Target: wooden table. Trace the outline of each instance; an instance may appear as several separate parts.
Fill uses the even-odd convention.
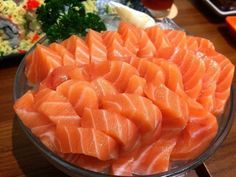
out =
[[[0,146],[0,177],[31,176],[65,176],[64,174],[52,166],[47,161],[29,141],[20,128],[15,119],[15,115],[12,108],[13,102],[12,94],[13,80],[18,65],[14,63],[0,68]],[[221,19],[214,18],[214,15],[198,1],[175,0],[175,2],[179,10],[179,15],[174,20],[188,32],[194,35],[205,37],[209,39],[214,43],[217,50],[225,55],[236,65],[236,44],[228,34],[227,30],[224,23]],[[235,166],[236,162],[236,123],[235,121],[227,138],[214,155],[205,162],[210,174],[214,177],[231,177],[236,176],[236,170]],[[189,176],[197,176],[193,170]],[[235,77],[233,85],[236,86]]]

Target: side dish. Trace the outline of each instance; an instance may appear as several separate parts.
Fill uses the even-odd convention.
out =
[[[36,18],[35,10],[42,4],[44,3],[44,0],[25,0],[17,2],[13,0],[6,0],[0,2],[0,13],[1,11],[0,20],[0,56],[5,56],[14,53],[24,53],[30,49],[43,35],[43,33],[40,28],[40,26]]]

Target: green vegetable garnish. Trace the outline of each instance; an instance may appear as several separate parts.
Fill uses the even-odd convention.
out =
[[[38,8],[36,12],[37,14],[37,18],[41,25],[43,30],[47,35],[48,39],[52,42],[58,40],[62,40],[67,38],[73,34],[77,34],[81,36],[85,36],[88,29],[92,29],[100,32],[106,30],[106,27],[104,23],[98,15],[93,13],[86,13],[85,8],[81,1],[75,0],[47,0],[44,5]]]

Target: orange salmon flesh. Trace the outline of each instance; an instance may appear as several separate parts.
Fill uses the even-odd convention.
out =
[[[14,109],[19,118],[46,147],[65,160],[79,167],[96,172],[106,172],[112,175],[124,176],[141,175],[149,175],[168,171],[172,162],[177,161],[194,159],[204,152],[215,137],[218,130],[217,116],[223,112],[229,95],[235,68],[228,58],[217,52],[212,42],[206,39],[187,35],[184,31],[164,30],[157,26],[153,26],[145,29],[141,29],[122,21],[116,31],[106,31],[100,33],[90,29],[84,39],[74,35],[59,43],[53,43],[48,46],[38,45],[25,59],[26,63],[25,74],[30,84],[34,84],[38,90],[29,90],[15,102]]]

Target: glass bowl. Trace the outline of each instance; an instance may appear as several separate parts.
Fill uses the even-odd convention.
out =
[[[219,127],[217,135],[205,151],[195,159],[190,161],[184,161],[174,162],[170,167],[169,171],[162,173],[152,175],[148,175],[148,177],[159,177],[163,176],[167,177],[172,176],[176,176],[187,173],[190,170],[195,168],[202,163],[213,154],[223,141],[225,139],[231,128],[233,121],[235,110],[234,108],[236,99],[235,92],[233,87],[231,87],[231,93],[229,98],[225,107],[224,113],[217,118]],[[99,177],[105,177],[112,176],[103,173],[99,173],[87,170],[74,165],[64,160],[51,151],[45,146],[41,142],[38,138],[31,133],[30,129],[27,128],[17,116],[16,116],[19,124],[22,129],[31,141],[50,162],[57,168],[67,174],[71,176],[77,176],[82,177],[80,176]],[[17,70],[15,79],[14,84],[13,93],[15,101],[23,95],[28,89],[33,88],[26,84],[28,83],[24,73],[25,67],[25,57],[36,47],[34,46],[25,56],[21,62]],[[171,21],[167,20],[166,28],[170,28],[177,29],[176,24],[171,24],[170,25]],[[43,37],[38,43],[44,43],[46,38],[47,37]]]

